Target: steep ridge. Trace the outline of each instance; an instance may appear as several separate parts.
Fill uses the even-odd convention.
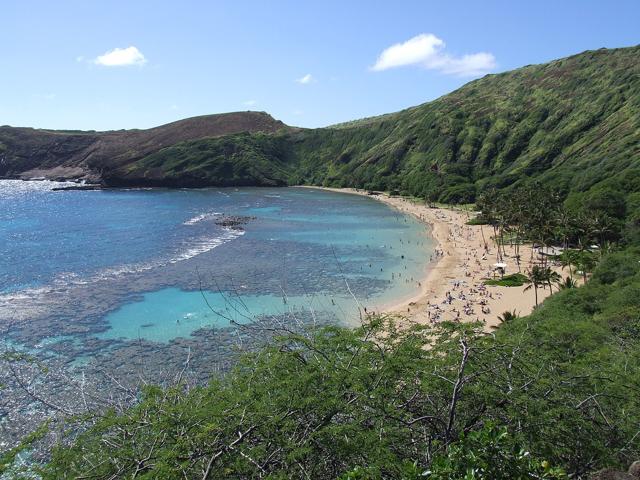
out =
[[[591,51],[542,65],[531,66],[473,81],[452,93],[432,102],[394,114],[352,123],[331,129],[299,132],[291,135],[296,153],[300,160],[299,179],[337,186],[355,186],[375,189],[400,190],[406,193],[444,202],[471,202],[478,191],[486,187],[504,187],[533,178],[540,178],[567,193],[575,188],[584,189],[614,176],[621,181],[640,177],[640,46],[624,49]]]
[[[69,177],[83,175],[113,186],[207,186],[313,184],[392,190],[442,202],[461,203],[473,201],[479,192],[489,187],[506,188],[539,178],[569,196],[605,185],[625,192],[640,191],[640,47],[590,51],[541,65],[535,65],[496,75],[488,75],[434,101],[398,112],[320,129],[294,129],[262,113],[249,112],[198,117],[147,130],[96,133],[90,132],[58,132],[0,127],[0,176],[38,176],[43,169]]]

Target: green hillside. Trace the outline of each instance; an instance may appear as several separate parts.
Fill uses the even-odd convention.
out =
[[[287,141],[284,137],[260,133],[238,133],[238,134],[181,143],[160,150],[137,161],[103,173],[103,181],[110,185],[125,186],[148,186],[195,187],[211,185],[220,186],[287,186],[292,167],[287,162]]]
[[[525,181],[532,177],[540,177],[564,192],[585,190],[602,181],[629,183],[638,177],[640,162],[640,47],[622,49],[591,51],[542,65],[530,66],[502,74],[487,76],[435,101],[391,115],[350,127],[302,132],[291,136],[300,167],[296,173],[308,182],[379,189],[399,189],[411,194],[445,202],[465,202],[473,200],[477,192],[488,186],[502,187]]]
[[[184,142],[225,137],[233,138],[235,134],[272,133],[287,129],[286,125],[263,112],[234,112],[193,117],[146,130],[123,130],[102,132],[58,131],[0,126],[0,178],[37,178],[85,180],[95,183],[108,183],[108,178],[124,183],[161,183],[165,178],[168,186],[172,185],[168,172],[172,168],[170,163],[148,173],[148,178],[137,179],[128,175],[135,163],[164,149]],[[185,174],[180,180],[180,186],[195,186],[194,182],[189,183],[189,174]],[[191,145],[190,160],[192,164],[201,159]],[[203,178],[197,185],[212,181]],[[228,181],[232,181],[233,177],[229,176]]]
[[[640,46],[589,51],[567,58],[478,79],[434,101],[399,112],[318,129],[294,129],[260,112],[242,112],[189,119],[153,129],[112,132],[58,132],[0,127],[0,176],[24,176],[24,172],[55,172],[55,177],[89,178],[113,186],[224,186],[313,184],[392,190],[445,203],[467,203],[488,187],[506,188],[536,178],[567,195],[604,187],[626,192],[640,192]],[[63,165],[68,171],[53,169]]]
[[[479,79],[440,99],[396,113],[321,129],[288,131],[274,135],[240,135],[220,141],[197,140],[166,148],[158,154],[138,160],[128,172],[119,172],[124,179],[131,177],[139,182],[159,176],[177,183],[195,174],[205,183],[221,185],[235,184],[244,185],[251,179],[258,185],[298,183],[391,190],[448,203],[473,201],[478,193],[488,187],[503,188],[538,178],[564,193],[581,192],[606,184],[627,192],[640,190],[640,46],[622,49],[590,51],[564,59]],[[117,184],[121,176],[109,179]]]

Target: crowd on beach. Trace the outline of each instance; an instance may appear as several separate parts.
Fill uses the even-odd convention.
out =
[[[410,318],[433,324],[443,321],[482,321],[494,324],[499,313],[492,306],[503,299],[504,287],[485,286],[484,280],[494,276],[494,258],[495,252],[480,233],[480,226],[466,225],[467,215],[462,212],[442,209],[435,209],[413,203],[396,197],[391,203],[400,210],[414,215],[424,222],[432,226],[432,235],[438,244],[430,255],[430,260],[436,268],[436,272],[426,280],[425,291],[422,299],[408,304],[407,313]],[[418,287],[422,287],[425,278],[415,282]],[[438,269],[442,261],[443,267]]]
[[[486,320],[483,316],[491,313],[491,309],[488,305],[488,300],[494,298],[492,293],[482,284],[469,285],[465,280],[457,280],[452,282],[453,285],[451,289],[445,293],[445,297],[440,303],[427,301],[427,317],[430,323],[435,323],[443,320],[462,321],[475,321]]]
[[[536,304],[533,292],[525,293],[522,288],[491,285],[487,286],[483,281],[496,275],[521,271],[534,262],[534,253],[531,246],[520,245],[520,258],[530,258],[529,265],[517,264],[514,255],[496,258],[497,248],[489,232],[484,231],[481,225],[467,225],[470,216],[468,211],[434,207],[397,196],[377,194],[373,197],[384,202],[404,213],[413,215],[431,227],[431,235],[437,244],[430,256],[431,265],[425,278],[410,278],[400,273],[392,274],[392,281],[414,282],[421,292],[413,299],[381,310],[400,313],[417,323],[436,323],[442,321],[482,321],[489,328],[499,323],[498,316],[508,310],[523,315],[530,313]],[[543,298],[551,293],[542,288],[537,296]],[[349,190],[353,194],[368,195],[366,191]],[[497,270],[497,262],[504,265]]]
[[[485,320],[485,316],[491,313],[489,303],[494,297],[493,293],[485,286],[481,279],[491,277],[493,270],[482,271],[484,261],[486,261],[490,253],[488,245],[484,244],[481,251],[477,248],[469,248],[476,240],[476,235],[471,227],[454,222],[450,215],[439,211],[436,215],[439,221],[446,223],[449,227],[446,244],[458,250],[462,248],[465,256],[460,260],[459,266],[464,273],[464,279],[456,279],[449,281],[450,289],[446,291],[442,299],[433,303],[427,299],[427,317],[430,323],[435,323],[442,320],[463,321],[476,321]],[[433,256],[436,260],[445,256],[450,256],[452,252],[437,248]],[[496,296],[502,296],[497,291]]]

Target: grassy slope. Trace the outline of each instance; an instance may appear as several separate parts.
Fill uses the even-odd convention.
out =
[[[638,190],[640,168],[640,46],[626,49],[592,51],[546,64],[526,67],[498,75],[489,75],[435,101],[378,119],[369,119],[361,125],[302,132],[292,136],[300,163],[299,177],[317,183],[403,190],[407,193],[443,201],[468,201],[484,186],[504,187],[537,176],[564,191],[588,189],[599,181],[633,182],[630,188]]]
[[[254,178],[258,184],[302,183],[400,190],[405,193],[445,202],[469,202],[485,187],[507,187],[537,177],[565,193],[586,191],[601,182],[612,184],[616,190],[640,191],[640,46],[624,49],[591,51],[542,65],[530,66],[502,74],[487,76],[435,101],[396,113],[347,123],[331,128],[291,131],[277,135],[277,141],[268,136],[238,136],[234,149],[229,146],[233,139],[223,142],[187,142],[140,161],[135,166],[137,177],[166,173],[174,179],[193,171],[213,183],[228,184],[234,178]],[[233,160],[234,155],[242,160],[237,166]],[[174,157],[179,157],[181,164],[175,165]],[[248,171],[253,160],[254,172]]]
[[[140,184],[138,183],[178,186],[203,186],[207,185],[228,186],[283,186],[287,184],[290,167],[286,162],[286,142],[283,137],[260,133],[254,134],[241,133],[234,135],[203,139],[191,142],[182,142],[154,153],[109,175],[107,181],[117,184]]]

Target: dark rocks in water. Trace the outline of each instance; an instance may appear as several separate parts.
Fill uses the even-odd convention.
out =
[[[257,218],[254,216],[225,216],[215,221],[215,224],[220,226],[234,230],[243,230],[242,226],[246,224],[250,221]]]
[[[54,191],[64,191],[81,190],[79,191],[86,190],[101,190],[104,188],[102,185],[96,184],[93,184],[89,185],[77,185],[61,187],[56,187],[51,190]]]

